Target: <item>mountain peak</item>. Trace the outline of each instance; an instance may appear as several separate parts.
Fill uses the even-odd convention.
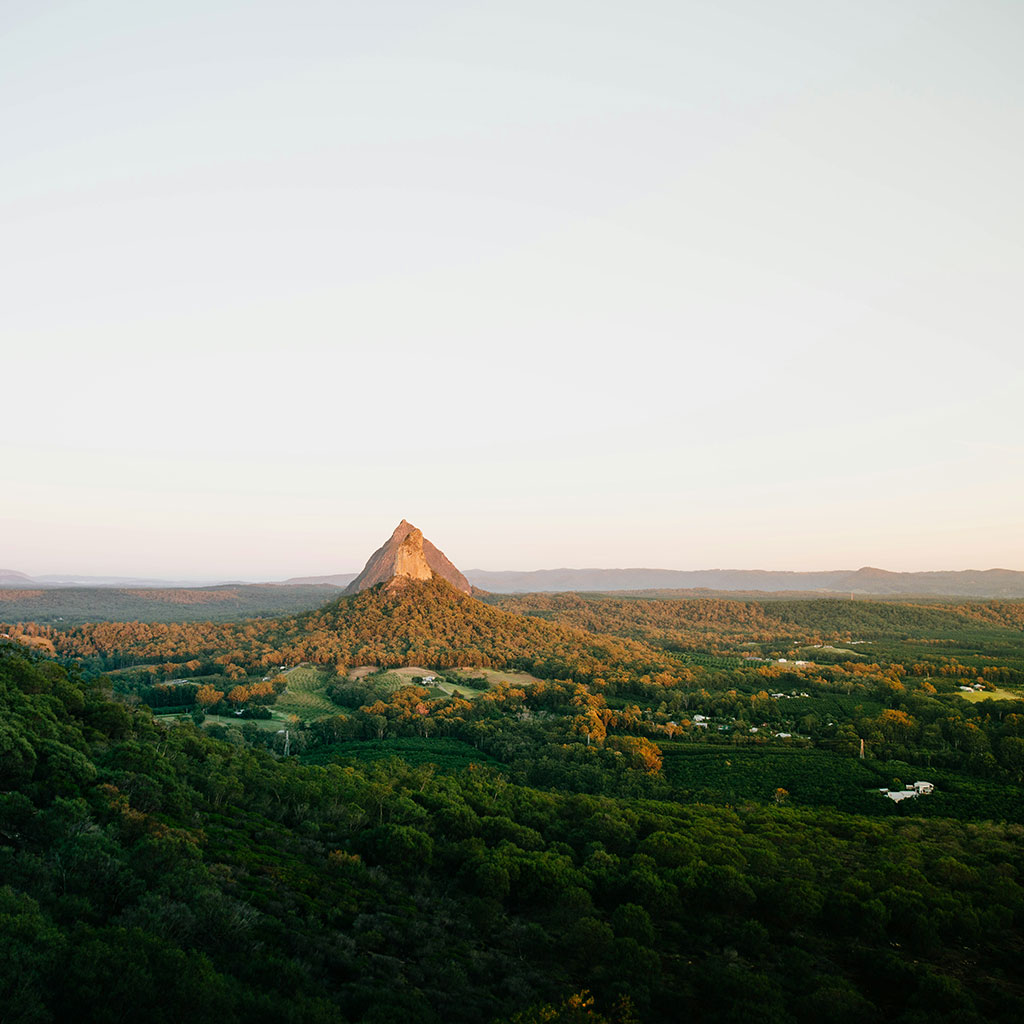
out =
[[[396,528],[388,541],[371,556],[363,570],[345,589],[345,594],[354,594],[381,583],[387,583],[390,587],[395,581],[407,579],[420,580],[429,580],[435,575],[442,577],[453,586],[466,593],[471,592],[471,586],[462,574],[439,549],[423,536],[422,531],[403,519]]]

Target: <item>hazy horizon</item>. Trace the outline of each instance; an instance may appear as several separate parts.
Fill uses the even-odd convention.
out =
[[[731,567],[810,571],[870,565],[902,572],[1024,566],[1024,355],[1024,200],[1023,78],[1019,69],[1024,6],[998,0],[820,5],[809,0],[609,3],[416,4],[395,0],[370,5],[183,0],[168,10],[121,0],[45,1],[0,9],[0,122],[6,149],[0,172],[4,452],[0,564],[25,573],[271,579],[357,570],[405,515],[462,567]]]
[[[873,568],[893,572],[945,572],[1002,570],[1023,571],[1007,565],[930,566],[902,568],[874,563],[824,565],[806,568],[787,566],[690,564],[686,565],[627,563],[618,564],[554,562],[542,565],[520,565],[463,563],[452,557],[450,547],[423,531],[434,542],[465,572],[521,572],[606,570],[662,570],[683,572],[734,571],[795,572],[856,571],[863,568]],[[280,582],[292,578],[355,574],[361,571],[370,555],[390,535],[389,530],[355,562],[293,572],[285,571],[274,574],[249,571],[217,573],[198,568],[193,571],[156,572],[123,570],[119,568],[91,571],[68,565],[33,570],[24,566],[0,562],[0,568],[23,573],[31,577],[60,576],[65,577],[84,576],[101,578],[148,579],[191,582]]]

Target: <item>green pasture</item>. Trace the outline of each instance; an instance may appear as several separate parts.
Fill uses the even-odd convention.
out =
[[[976,691],[966,692],[957,690],[957,693],[964,699],[973,703],[988,700],[1024,700],[1024,694],[997,687],[993,690],[989,691]]]
[[[464,677],[485,677],[489,684],[493,686],[503,682],[508,682],[515,686],[527,686],[532,685],[540,681],[537,677],[525,672],[512,670],[467,667],[455,670],[455,674]]]
[[[263,719],[245,718],[233,715],[206,714],[203,725],[243,726],[248,723],[252,723],[262,730],[271,731],[276,731],[288,723],[286,717],[276,715],[270,719]],[[191,721],[191,709],[184,711],[178,709],[168,712],[161,709],[154,709],[154,718],[165,720],[186,720]]]
[[[281,674],[286,681],[286,688],[278,697],[273,706],[273,712],[294,715],[305,721],[311,721],[338,713],[338,709],[327,696],[326,689],[329,674],[308,666],[299,666]]]
[[[514,686],[529,686],[538,682],[537,677],[522,671],[466,667],[455,669],[432,669],[419,666],[407,666],[398,668],[390,668],[382,675],[403,685],[425,685],[431,692],[431,696],[447,696],[458,695],[471,700],[485,691],[462,685],[457,680],[483,677],[487,682],[489,689],[505,682]],[[347,679],[354,682],[381,670],[373,666],[359,666],[348,670]],[[429,684],[414,683],[416,678],[422,679],[429,676],[435,676],[434,682]]]

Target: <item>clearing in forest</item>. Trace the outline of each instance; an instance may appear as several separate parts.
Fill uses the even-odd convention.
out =
[[[338,713],[338,709],[327,697],[326,689],[328,674],[309,666],[299,666],[281,674],[286,681],[286,688],[278,697],[273,707],[274,711],[295,715],[305,721],[310,721]]]
[[[449,671],[463,678],[485,677],[491,687],[504,681],[516,686],[533,685],[541,680],[525,672],[510,670],[501,670],[485,668],[465,667]]]
[[[1024,694],[997,687],[993,690],[971,691],[972,692],[958,691],[960,696],[971,702],[977,702],[991,699],[996,700],[1020,700],[1024,699]]]
[[[406,684],[414,684],[415,680],[435,676],[434,681],[421,684],[445,694],[457,694],[470,698],[477,696],[483,691],[470,687],[460,685],[456,680],[485,678],[489,689],[503,682],[518,686],[529,686],[539,681],[536,677],[521,671],[478,668],[468,666],[455,669],[432,669],[419,666],[407,666],[386,669],[388,675],[401,677]],[[377,666],[360,666],[348,670],[347,679],[353,681],[381,671]]]

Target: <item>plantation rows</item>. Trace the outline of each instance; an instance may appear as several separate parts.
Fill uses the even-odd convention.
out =
[[[484,765],[498,765],[495,760],[465,742],[448,738],[428,738],[407,737],[395,739],[355,741],[326,746],[302,757],[303,763],[321,765],[349,761],[375,761],[396,757],[408,764],[416,766],[427,764],[434,765],[444,772],[458,772],[471,764]]]
[[[746,747],[714,747],[662,742],[664,774],[681,801],[719,802],[774,801],[779,788],[787,792],[778,796],[784,803],[832,807],[848,813],[956,818],[963,820],[1020,820],[1024,814],[1024,788],[970,776],[960,772],[893,761],[862,760],[817,749]],[[933,781],[936,792],[898,805],[877,792],[882,787],[892,788],[897,781],[907,786],[918,780]]]

